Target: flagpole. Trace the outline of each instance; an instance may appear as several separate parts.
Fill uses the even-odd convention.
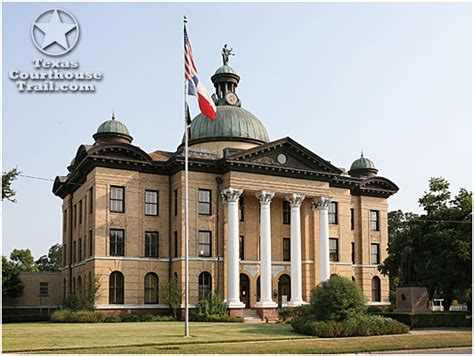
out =
[[[188,250],[188,240],[189,236],[188,219],[188,152],[188,142],[189,138],[187,114],[187,86],[188,84],[185,75],[184,82],[184,112],[185,134],[185,144],[184,148],[185,152],[185,324],[184,337],[189,337],[189,281]],[[186,28],[187,20],[185,15],[183,20],[184,24],[184,28]]]

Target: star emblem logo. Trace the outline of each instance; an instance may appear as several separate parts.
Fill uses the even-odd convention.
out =
[[[77,43],[79,36],[79,24],[73,15],[67,11],[62,9],[53,8],[43,11],[37,16],[33,22],[31,30],[31,35],[33,42],[39,51],[50,56],[61,56],[72,50]]]

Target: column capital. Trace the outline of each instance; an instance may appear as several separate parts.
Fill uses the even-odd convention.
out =
[[[243,191],[243,189],[233,188],[228,188],[221,191],[221,194],[223,201],[227,203],[232,202],[237,202],[239,199]]]
[[[286,196],[286,200],[289,202],[291,207],[297,207],[299,208],[305,198],[305,196],[304,194],[294,193]]]
[[[256,193],[256,196],[259,200],[261,205],[269,205],[275,194],[275,192],[267,191],[261,191]]]
[[[318,198],[314,198],[312,201],[312,209],[315,210],[328,210],[330,204],[332,200],[332,198],[328,196],[322,196]]]

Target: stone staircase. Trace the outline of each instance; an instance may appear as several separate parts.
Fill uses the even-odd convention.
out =
[[[263,323],[266,321],[261,320],[260,316],[259,316],[255,310],[251,309],[244,309],[243,312],[244,322],[247,323]]]

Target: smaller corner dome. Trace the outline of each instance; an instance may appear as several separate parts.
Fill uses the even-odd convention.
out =
[[[223,65],[216,70],[215,75],[222,74],[232,74],[237,75],[236,71],[231,67],[228,65]]]
[[[111,119],[104,122],[98,127],[97,132],[93,136],[96,142],[105,143],[117,142],[118,143],[130,143],[133,141],[133,137],[130,134],[128,129],[125,124],[118,120],[117,121],[113,115]]]
[[[110,119],[112,120],[108,120],[102,123],[98,128],[96,133],[117,133],[126,135],[130,136],[129,130],[128,129],[125,124],[119,121],[114,118]]]
[[[350,176],[359,177],[367,177],[376,175],[378,172],[373,161],[365,157],[364,157],[363,153],[362,153],[360,158],[359,158],[353,162],[348,173],[349,173]]]

